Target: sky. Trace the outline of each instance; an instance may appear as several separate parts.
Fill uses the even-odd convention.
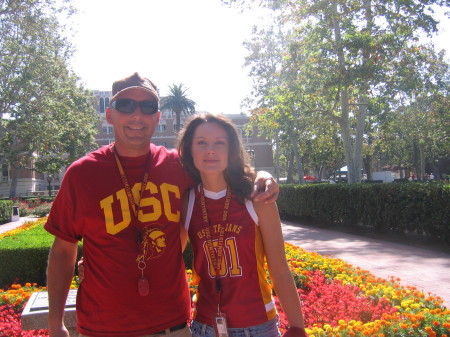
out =
[[[188,97],[197,103],[196,110],[215,113],[236,114],[246,111],[241,108],[241,102],[251,91],[248,69],[244,68],[244,58],[247,52],[242,42],[250,38],[252,26],[256,23],[267,20],[260,11],[254,10],[241,13],[236,9],[222,6],[219,0],[74,0],[80,12],[74,17],[75,31],[72,41],[75,45],[76,51],[71,63],[74,70],[88,89],[106,91],[111,90],[112,82],[130,75],[137,71],[142,75],[149,78],[159,87],[161,97],[168,94],[169,86],[183,84]],[[433,40],[441,48],[448,49],[450,38],[450,22],[441,12],[439,16],[446,23],[442,33]]]

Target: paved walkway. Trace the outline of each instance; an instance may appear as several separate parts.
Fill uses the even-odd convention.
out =
[[[322,255],[330,255],[343,260],[353,265],[369,271],[376,276],[386,278],[392,276],[399,277],[402,285],[414,286],[426,294],[430,293],[442,297],[446,307],[450,307],[450,253],[441,252],[433,250],[371,238],[313,227],[287,221],[283,221],[283,229],[285,241],[301,247],[308,251],[314,251]],[[15,228],[28,220],[36,220],[36,218],[20,218],[20,221],[0,225],[0,234]]]
[[[391,276],[399,277],[402,285],[414,286],[426,294],[430,293],[441,297],[446,307],[450,308],[450,253],[441,252],[398,243],[391,242],[314,227],[307,226],[287,221],[283,221],[284,240],[308,251],[313,251],[323,255],[330,255],[343,260],[353,265],[369,271],[376,276],[387,279]]]
[[[27,221],[35,221],[39,218],[33,217],[19,217],[21,218],[17,221],[7,223],[3,224],[0,224],[0,234],[11,230],[23,224]]]

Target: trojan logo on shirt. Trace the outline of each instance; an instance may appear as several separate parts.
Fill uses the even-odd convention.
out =
[[[162,255],[166,247],[166,238],[165,234],[163,230],[164,226],[153,224],[145,227],[142,234],[142,241],[141,245],[142,253],[138,256],[138,260],[148,260],[156,258]]]

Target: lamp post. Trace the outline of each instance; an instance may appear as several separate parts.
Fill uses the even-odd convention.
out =
[[[51,185],[52,177],[50,173],[47,177],[48,185],[48,193],[50,197],[51,195]]]

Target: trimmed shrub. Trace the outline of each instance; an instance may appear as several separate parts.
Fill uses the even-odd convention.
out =
[[[364,227],[380,231],[384,231],[413,234],[426,239],[435,239],[444,240],[450,243],[450,208],[447,203],[450,198],[450,185],[438,183],[385,183],[381,184],[354,184],[280,185],[280,195],[278,202],[280,213],[283,217],[292,217],[326,225],[341,224],[352,226]]]
[[[44,221],[41,221],[34,227],[11,236],[8,236],[1,239],[0,252],[0,288],[6,285],[12,284],[13,282],[46,284],[46,271],[49,252],[55,238],[43,228]],[[81,243],[79,246],[78,258],[81,258]]]
[[[53,201],[53,197],[30,197],[26,198],[22,197],[13,200],[15,205],[19,206],[19,215],[22,217],[29,216],[33,216],[42,217],[47,216],[50,210]]]
[[[187,245],[183,253],[184,262],[185,262],[186,269],[192,269],[193,255],[192,247],[190,242],[188,239]]]
[[[40,205],[35,207],[32,211],[32,214],[35,216],[40,217],[44,217],[48,215],[50,211],[52,204],[53,203],[47,202],[41,204]]]
[[[6,223],[11,221],[11,220],[13,201],[9,200],[0,200],[0,224]]]

